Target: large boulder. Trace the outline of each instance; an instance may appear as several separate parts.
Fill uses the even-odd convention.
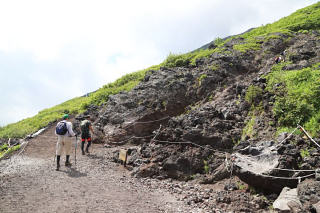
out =
[[[298,195],[305,209],[309,210],[313,208],[312,205],[318,206],[316,205],[320,200],[320,181],[318,181],[311,179],[306,179],[298,185],[297,190],[298,188]]]
[[[280,178],[273,178],[272,171],[279,166],[279,162],[280,156],[277,152],[273,141],[267,141],[265,142],[261,142],[254,145],[250,145],[244,148],[240,149],[235,153],[233,155],[235,171],[238,177],[243,181],[250,185],[268,192],[280,193],[283,187],[288,186],[294,188],[297,184],[297,180],[293,179]]]
[[[274,209],[275,209],[281,212],[300,212],[302,208],[302,205],[298,197],[297,190],[297,188],[291,189],[287,187],[284,187],[281,192],[278,198],[274,201],[273,205]]]

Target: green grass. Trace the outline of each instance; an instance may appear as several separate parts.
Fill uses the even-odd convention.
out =
[[[161,66],[169,68],[177,67],[181,67],[196,66],[196,64],[197,60],[208,57],[214,53],[216,52],[221,53],[229,54],[229,52],[224,50],[226,49],[222,47],[218,47],[214,49],[200,49],[196,51],[183,54],[174,54],[170,53],[169,56],[159,65]]]
[[[144,77],[147,71],[152,70],[156,70],[161,67],[158,65],[147,68],[147,69],[139,71],[124,76],[112,83],[106,85],[101,88],[87,97],[78,97],[70,100],[58,105],[51,108],[45,109],[41,111],[36,115],[32,117],[24,119],[20,121],[0,128],[0,138],[22,138],[29,134],[33,133],[42,128],[47,126],[51,122],[56,121],[62,117],[64,113],[68,113],[74,115],[84,112],[88,106],[92,104],[96,105],[100,105],[108,101],[109,96],[118,93],[122,91],[129,91],[139,83]]]
[[[10,124],[4,127],[0,127],[0,138],[8,138],[12,137],[19,138],[23,137],[44,127],[50,122],[57,120],[66,112],[74,115],[82,112],[91,104],[100,105],[107,102],[110,95],[116,94],[122,91],[128,91],[135,87],[144,77],[148,70],[158,70],[161,66],[166,67],[195,66],[197,61],[202,58],[209,57],[214,53],[231,54],[231,52],[226,50],[224,45],[235,37],[225,40],[218,38],[213,42],[218,46],[214,49],[202,49],[192,52],[184,54],[170,54],[161,64],[136,72],[126,75],[114,82],[106,85],[101,88],[87,97],[78,97],[48,109],[43,110],[33,117],[25,119],[13,124]],[[320,2],[299,10],[289,16],[283,18],[276,22],[255,29],[240,36],[245,39],[243,43],[232,46],[236,51],[245,52],[251,50],[259,50],[261,41],[271,39],[279,38],[279,33],[285,34],[291,37],[294,32],[301,32],[306,33],[312,30],[320,30]],[[301,101],[297,106],[291,97],[289,101],[283,100],[279,95],[275,105],[275,114],[279,119],[279,123],[283,126],[291,126],[300,121],[314,134],[318,129],[313,125],[319,124],[320,116],[318,104],[313,101],[318,99],[318,92],[310,92],[310,89],[314,89],[317,84],[314,80],[312,86],[306,85],[305,93],[301,93],[301,95],[293,95],[300,92],[288,90],[288,94],[296,98]],[[277,75],[281,75],[275,73],[274,76],[269,78],[269,84],[276,81]],[[287,75],[286,85],[290,87],[290,77]],[[289,110],[289,115],[285,117],[282,110]],[[217,68],[213,66],[213,71]],[[314,73],[312,78],[316,78]]]
[[[210,170],[208,163],[208,161],[204,160],[203,159],[204,167],[204,172],[205,174],[209,174],[209,168]]]
[[[252,115],[250,119],[246,124],[242,131],[242,133],[241,140],[245,140],[246,136],[249,136],[250,138],[254,137],[254,130],[253,128],[255,123],[256,117],[256,115]]]
[[[284,71],[280,69],[285,65],[283,64],[278,64],[273,67],[273,72],[267,75],[267,90],[275,95],[275,100],[273,108],[273,112],[278,123],[278,128],[287,128],[294,127],[298,124],[303,126],[314,136],[318,134],[320,129],[320,62],[310,67],[299,70]]]
[[[20,145],[17,145],[9,148],[7,144],[3,144],[5,145],[0,146],[0,159],[4,156],[13,152],[19,149],[20,149]]]
[[[251,50],[256,51],[261,49],[261,43],[268,40],[273,39],[278,39],[282,38],[279,34],[287,35],[288,37],[285,41],[290,39],[294,32],[301,32],[305,33],[311,30],[320,30],[320,2],[317,3],[302,9],[298,10],[290,15],[279,20],[271,24],[259,27],[252,30],[239,36],[234,36],[224,40],[220,38],[215,39],[214,42],[218,47],[214,49],[200,49],[196,51],[188,53],[182,54],[170,54],[167,58],[161,65],[170,68],[175,67],[190,66],[195,66],[197,60],[203,58],[208,57],[215,52],[227,54],[231,54],[231,52],[225,50],[224,45],[233,39],[240,37],[244,38],[244,41],[242,43],[236,44],[233,47],[234,50],[242,52],[246,52]]]
[[[258,104],[262,94],[263,90],[259,87],[252,85],[250,86],[249,86],[245,96],[245,100],[251,105],[256,105]]]
[[[307,150],[309,149],[301,149],[300,152],[300,154],[303,160],[305,157],[309,157],[310,155],[309,151]]]
[[[137,86],[140,81],[143,80],[146,74],[149,70],[159,70],[160,66],[161,65],[156,65],[146,69],[128,74],[124,76],[112,83],[110,83],[104,86],[89,96],[89,99],[85,106],[82,107],[85,108],[89,105],[91,104],[96,105],[100,105],[108,101],[109,96],[112,95],[116,94],[122,91],[129,91],[135,87],[136,86]]]
[[[16,123],[10,124],[0,129],[0,138],[21,138],[44,127],[48,125],[48,123],[56,120],[61,118],[64,113],[77,114],[85,110],[80,107],[89,100],[84,97],[79,97],[70,100],[58,105],[51,108],[45,109],[41,111],[36,115],[32,117],[24,119]]]
[[[291,34],[291,32],[297,32],[301,30],[320,30],[320,2],[319,2],[312,5],[299,10],[286,17],[280,19],[272,24],[268,24],[264,26],[256,28],[249,32],[244,34],[242,37],[247,38],[259,36],[265,36],[271,33],[278,33]]]
[[[245,52],[249,50],[259,50],[260,46],[259,41],[266,41],[272,39],[280,38],[279,33],[284,34],[288,36],[292,36],[294,32],[300,32],[305,33],[311,30],[320,30],[320,2],[317,3],[302,9],[298,10],[290,15],[279,20],[271,24],[267,24],[267,25],[256,28],[238,37],[241,37],[245,39],[245,43],[234,45],[234,49],[241,52]]]

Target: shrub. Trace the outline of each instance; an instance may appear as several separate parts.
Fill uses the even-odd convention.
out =
[[[203,79],[207,78],[207,75],[206,74],[202,74],[199,78],[198,80],[199,84],[200,86],[201,84]]]
[[[224,40],[221,38],[217,37],[214,41],[214,44],[218,46],[221,45],[225,44],[224,43]]]
[[[299,70],[284,71],[280,70],[278,64],[273,70],[273,72],[267,75],[267,90],[275,95],[275,100],[273,108],[273,112],[277,120],[280,127],[295,127],[298,123],[305,126],[313,135],[317,133],[319,129],[320,119],[320,69],[319,67],[320,63],[313,66]]]
[[[309,157],[310,155],[309,151],[307,150],[309,149],[301,149],[300,152],[300,154],[303,160],[305,157]]]
[[[252,85],[250,86],[249,86],[245,96],[245,99],[249,104],[254,105],[255,105],[260,102],[260,100],[263,90],[259,87]]]
[[[252,115],[251,119],[247,122],[245,127],[243,128],[242,133],[241,140],[243,140],[247,137],[245,136],[253,137],[254,135],[254,128],[253,128],[255,123],[256,117],[255,115]]]
[[[205,174],[208,174],[209,172],[209,168],[208,161],[204,160],[203,159],[204,166],[204,170]]]
[[[174,54],[170,53],[168,57],[167,56],[166,60],[161,64],[165,67],[171,68],[176,67],[188,66],[190,63],[191,59],[193,56],[193,54],[192,53],[184,54]]]

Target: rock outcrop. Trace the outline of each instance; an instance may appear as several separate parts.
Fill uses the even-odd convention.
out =
[[[232,39],[224,45],[223,51],[217,51],[209,56],[197,60],[195,65],[181,66],[172,68],[162,67],[158,70],[149,71],[142,82],[130,92],[124,92],[110,96],[108,102],[98,109],[90,109],[87,113],[93,115],[96,119],[94,123],[95,129],[98,134],[98,140],[110,145],[117,145],[129,144],[138,146],[129,149],[127,167],[132,171],[132,175],[139,177],[149,177],[161,179],[170,178],[188,181],[196,181],[200,183],[214,183],[235,174],[244,182],[266,193],[280,193],[283,187],[295,188],[298,184],[298,178],[289,178],[309,175],[313,172],[299,171],[294,171],[300,168],[305,170],[320,166],[320,156],[317,150],[312,151],[309,157],[302,158],[299,150],[306,148],[308,139],[298,135],[281,134],[277,140],[273,142],[276,131],[275,118],[273,112],[274,95],[265,90],[267,83],[266,77],[274,64],[274,56],[285,51],[284,61],[291,61],[282,68],[283,72],[308,67],[320,61],[320,45],[317,33],[297,33],[289,38],[286,34],[278,33],[269,39],[259,41],[260,49],[241,52],[232,47],[245,42],[240,38]],[[250,102],[247,98],[248,91],[253,85],[260,93]],[[306,205],[302,202],[304,208],[310,208],[318,202],[317,198],[315,201]],[[253,112],[252,106],[259,107],[260,113]],[[259,163],[260,169],[252,165]],[[236,161],[230,162],[233,155]],[[281,146],[275,145],[282,140]],[[276,179],[271,176],[284,178]],[[218,48],[211,45],[210,48]]]

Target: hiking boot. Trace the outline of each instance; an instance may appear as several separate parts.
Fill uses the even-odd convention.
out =
[[[70,155],[66,155],[66,159],[65,166],[70,167],[72,165],[69,160],[70,159]]]
[[[60,167],[60,155],[57,155],[57,164],[56,171],[59,171]]]
[[[85,155],[85,153],[83,149],[82,151],[82,155]]]

